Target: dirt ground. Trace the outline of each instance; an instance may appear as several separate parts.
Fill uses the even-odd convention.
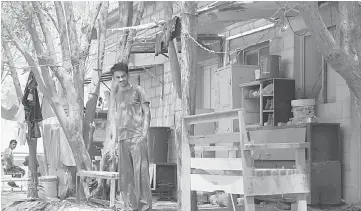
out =
[[[79,205],[75,203],[75,198],[71,197],[63,201],[55,198],[49,198],[45,201],[34,201],[26,200],[27,196],[26,192],[14,191],[10,192],[1,192],[1,210],[4,210],[6,207],[6,211],[13,211],[17,210],[21,211],[27,209],[31,207],[36,208],[47,211],[55,211],[59,210],[64,211],[107,211],[112,209],[107,208],[102,205],[94,203],[88,202],[83,202]],[[153,205],[153,210],[160,211],[170,211],[177,210],[177,206],[176,202],[158,201],[154,200]],[[116,204],[117,210],[123,210],[121,204]]]
[[[4,192],[1,192],[1,210],[10,211],[37,210],[28,208],[42,208],[39,210],[52,211],[58,211],[56,210],[65,211],[108,211],[113,210],[99,204],[87,202],[82,201],[80,205],[75,203],[75,198],[71,197],[66,200],[62,201],[58,199],[54,198],[49,198],[45,201],[32,201],[26,200],[26,192],[14,191],[8,191]],[[154,198],[153,205],[153,211],[177,211],[177,202],[158,201]],[[342,206],[329,207],[319,208],[313,208],[309,207],[308,211],[361,211],[361,205],[348,206],[344,205]],[[199,208],[200,211],[212,210],[213,211],[220,211],[233,210],[231,209],[214,206],[207,204],[209,205],[200,205]],[[260,206],[256,206],[256,211],[282,211],[269,203],[268,205],[262,207]],[[117,204],[117,209],[115,210],[121,211],[123,210],[120,204]],[[239,211],[244,211],[244,207],[237,207],[236,210]],[[11,209],[9,207],[12,203]],[[8,208],[4,210],[7,206]]]

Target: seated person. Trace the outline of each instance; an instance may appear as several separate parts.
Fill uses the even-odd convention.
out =
[[[15,140],[11,140],[9,144],[9,147],[5,149],[3,159],[3,163],[5,174],[13,174],[11,175],[17,174],[21,174],[21,176],[22,178],[25,174],[25,170],[14,164],[13,150],[15,149],[17,145],[17,141]],[[14,187],[19,187],[14,183],[16,182],[8,182],[9,186]]]

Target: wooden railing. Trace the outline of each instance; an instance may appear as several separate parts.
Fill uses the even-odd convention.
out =
[[[191,190],[198,191],[206,191],[210,192],[218,190],[222,190],[230,194],[242,194],[244,197],[245,211],[251,211],[255,209],[254,202],[254,196],[264,195],[285,194],[296,194],[297,198],[298,211],[307,211],[307,206],[306,197],[309,192],[309,187],[308,176],[306,171],[305,154],[305,149],[309,147],[309,143],[283,143],[261,144],[253,144],[249,137],[245,126],[243,109],[232,110],[203,114],[184,117],[182,121],[182,138],[181,149],[182,161],[179,167],[181,170],[181,175],[179,179],[181,180],[181,210],[186,211],[190,210]],[[265,149],[296,149],[296,169],[255,169],[252,154],[252,150],[262,150]],[[188,133],[189,125],[212,122],[216,122],[225,119],[239,119],[239,132],[235,132],[219,134],[191,136]],[[198,151],[238,151],[238,157],[234,158],[199,158],[191,157],[191,150]],[[209,146],[214,143],[217,146]]]

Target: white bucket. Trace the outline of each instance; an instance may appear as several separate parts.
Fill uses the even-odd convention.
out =
[[[58,180],[57,176],[43,176],[38,178],[39,182],[39,185],[42,186],[46,197],[57,197],[57,184]]]

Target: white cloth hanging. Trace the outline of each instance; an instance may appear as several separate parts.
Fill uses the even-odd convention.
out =
[[[17,142],[21,145],[25,145],[26,141],[27,123],[26,125],[25,117],[25,113],[23,104],[20,104],[18,111],[15,117],[17,121],[18,130],[16,138]]]

